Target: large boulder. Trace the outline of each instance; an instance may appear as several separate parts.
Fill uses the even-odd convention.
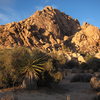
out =
[[[91,78],[90,83],[91,87],[95,90],[100,91],[100,77],[97,77],[95,76]]]

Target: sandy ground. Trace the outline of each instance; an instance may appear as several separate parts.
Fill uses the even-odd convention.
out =
[[[96,94],[96,92],[92,90],[92,89],[89,84],[90,83],[86,83],[80,82],[70,83],[70,79],[72,76],[73,75],[68,75],[55,89],[46,88],[42,88],[38,90],[28,91],[23,90],[19,90],[15,92],[9,91],[10,92],[5,91],[7,92],[0,91],[0,97],[4,96],[5,94],[12,95],[16,96],[18,100],[67,100],[67,96],[71,97],[70,98],[69,100],[93,100],[93,98]]]

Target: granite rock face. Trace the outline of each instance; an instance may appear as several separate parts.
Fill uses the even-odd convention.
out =
[[[100,29],[87,23],[85,23],[81,26],[81,30],[75,34],[75,35],[72,40],[72,43],[74,43],[79,51],[84,52],[88,52],[95,53],[100,51]]]
[[[32,49],[33,47],[37,47],[50,51],[62,49],[62,47],[67,46],[67,43],[71,44],[68,46],[74,45],[75,48],[71,48],[73,49],[77,50],[75,51],[94,53],[98,53],[99,50],[100,52],[100,29],[87,23],[84,23],[81,27],[78,20],[76,19],[74,19],[70,16],[63,13],[56,9],[54,9],[50,6],[48,6],[43,9],[44,10],[38,11],[36,11],[33,15],[26,19],[19,22],[15,22],[9,23],[5,25],[0,25],[0,48],[9,48],[18,46],[22,46],[29,47]]]
[[[62,42],[66,39],[64,36],[69,36],[73,35],[80,29],[80,25],[77,19],[70,18],[72,17],[68,15],[67,15],[60,11],[49,6],[48,6],[43,9],[44,10],[38,11],[36,11],[33,15],[28,18],[24,20],[19,22],[15,22],[0,26],[0,48],[8,47],[23,46],[29,47],[31,48],[35,46],[38,47],[53,48],[56,44],[59,47]]]

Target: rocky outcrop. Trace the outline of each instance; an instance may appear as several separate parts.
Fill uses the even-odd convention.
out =
[[[44,10],[38,11],[36,11],[33,15],[26,19],[19,22],[15,22],[4,25],[0,25],[0,48],[9,48],[19,46],[23,46],[30,47],[31,49],[34,47],[38,47],[44,50],[51,51],[60,50],[68,46],[70,48],[71,46],[71,50],[77,52],[75,51],[79,51],[83,53],[93,53],[91,54],[98,53],[99,50],[100,52],[100,29],[87,23],[84,23],[81,27],[78,20],[77,19],[73,19],[71,16],[67,15],[60,11],[49,6],[48,6],[43,9]],[[82,60],[82,62],[84,62],[81,56],[78,61]]]
[[[72,40],[72,43],[74,43],[78,51],[85,53],[92,53],[93,54],[100,51],[100,29],[98,29],[98,28],[87,23],[85,23],[81,26],[81,30],[75,34],[75,35]]]
[[[70,36],[74,34],[80,29],[80,25],[77,19],[70,18],[72,17],[68,15],[67,15],[60,11],[49,6],[48,6],[43,9],[44,10],[38,11],[37,11],[30,17],[24,20],[17,23],[17,22],[10,23],[5,25],[1,25],[0,28],[0,48],[2,48],[7,47],[7,48],[11,47],[20,46],[24,46],[28,47],[33,48],[34,46],[43,48],[45,49],[50,48],[51,51],[51,48],[56,48],[56,50],[59,46],[60,48],[60,44],[67,40],[68,37],[66,36]]]

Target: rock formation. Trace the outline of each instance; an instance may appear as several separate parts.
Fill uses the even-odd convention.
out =
[[[55,48],[59,48],[61,43],[64,41],[62,40],[66,40],[66,35],[69,36],[73,35],[76,32],[80,29],[80,25],[77,19],[72,19],[71,16],[66,15],[62,12],[49,6],[48,6],[43,9],[44,10],[38,11],[37,11],[30,17],[24,20],[17,23],[17,22],[10,23],[5,25],[1,25],[0,28],[0,46],[1,48],[8,47],[22,46],[26,46],[31,48],[35,46],[38,47],[42,47],[46,49],[48,49],[49,47],[50,51],[53,47]]]
[[[81,26],[81,30],[75,34],[75,35],[72,40],[72,43],[74,43],[79,51],[87,53],[90,53],[95,54],[95,53],[100,51],[100,29],[98,29],[98,28],[87,23],[85,23]]]
[[[31,49],[34,47],[38,47],[44,49],[48,51],[53,51],[58,50],[65,46],[66,44],[66,47],[68,42],[70,47],[73,43],[75,48],[71,48],[81,52],[98,53],[96,52],[100,51],[100,29],[99,29],[96,27],[86,23],[84,25],[80,26],[79,22],[77,19],[73,19],[71,16],[67,15],[60,11],[49,6],[48,6],[43,9],[44,10],[38,11],[36,11],[33,15],[26,19],[19,22],[15,22],[9,23],[5,25],[0,25],[0,48],[9,48],[17,46],[23,46],[30,47]]]

